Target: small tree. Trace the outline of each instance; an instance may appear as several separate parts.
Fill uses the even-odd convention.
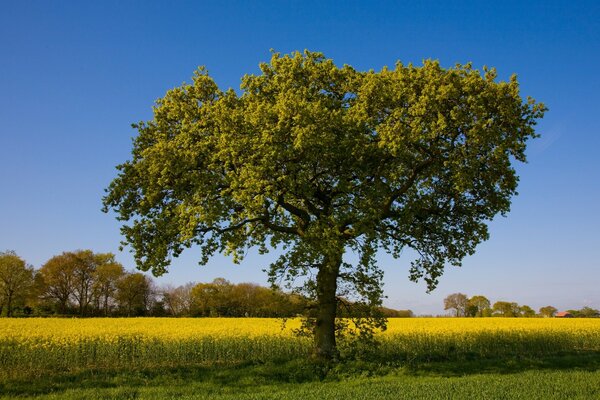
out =
[[[125,274],[123,266],[111,259],[105,263],[98,265],[94,273],[93,291],[96,305],[96,308],[101,311],[106,316],[108,316],[115,301],[115,297],[117,290],[117,285],[119,281]]]
[[[596,309],[594,309],[588,306],[586,306],[579,310],[578,315],[578,317],[591,318],[599,317],[600,315],[600,311]]]
[[[541,307],[539,310],[539,314],[543,316],[544,317],[554,317],[554,316],[558,310],[555,307],[551,306],[544,306],[546,307]]]
[[[74,259],[71,253],[64,252],[60,255],[50,258],[40,269],[41,285],[41,297],[45,300],[53,303],[58,313],[63,314],[67,313],[70,305],[72,296],[75,290],[75,264]]]
[[[231,283],[223,278],[216,278],[210,283],[198,283],[191,289],[192,307],[195,312],[202,316],[214,317],[223,316],[230,316],[231,308],[231,294],[233,287]]]
[[[152,282],[148,277],[140,273],[131,273],[123,276],[117,283],[117,291],[115,297],[121,311],[127,316],[138,316],[143,315],[150,309],[152,296]]]
[[[87,314],[89,306],[93,298],[93,292],[92,292],[96,268],[97,268],[96,257],[91,250],[81,250],[73,252],[67,253],[71,260],[73,272],[73,290],[72,294],[78,309],[79,314],[83,316]]]
[[[24,260],[17,256],[15,252],[9,251],[4,252],[0,252],[0,303],[4,307],[0,307],[0,311],[5,308],[7,317],[13,316],[14,307],[16,300],[25,298],[33,284],[33,276],[34,272],[32,267],[27,265]]]
[[[468,304],[468,298],[465,294],[459,293],[455,293],[448,296],[444,299],[444,310],[455,309],[455,317],[466,316]]]
[[[485,296],[481,295],[477,295],[472,297],[468,301],[468,306],[472,312],[472,316],[482,317],[485,316],[490,308],[490,302]]]
[[[192,282],[175,288],[169,286],[162,288],[162,300],[167,312],[171,315],[176,316],[191,315],[192,301],[191,291],[194,285]]]
[[[429,291],[435,287],[446,265],[460,265],[463,258],[473,253],[477,245],[488,238],[487,222],[508,211],[518,182],[512,161],[525,161],[526,141],[536,136],[533,126],[546,110],[543,105],[521,98],[516,77],[498,83],[495,69],[473,70],[470,64],[443,69],[437,61],[427,61],[420,67],[398,63],[394,68],[361,72],[347,66],[340,68],[320,53],[307,52],[282,56],[275,52],[269,63],[260,64],[261,74],[243,76],[240,95],[233,90],[221,91],[203,67],[193,76],[193,82],[171,90],[155,105],[153,120],[134,125],[140,132],[133,145],[132,159],[119,166],[119,175],[111,184],[104,199],[105,212],[112,208],[125,223],[121,230],[133,252],[138,268],[162,275],[172,259],[194,244],[201,248],[203,265],[217,251],[233,256],[237,263],[249,247],[258,247],[261,253],[280,246],[286,251],[269,267],[271,283],[281,279],[293,282],[300,275],[306,276],[305,294],[313,299],[315,354],[319,359],[330,359],[336,355],[335,321],[339,297],[346,292],[375,311],[382,304],[381,274],[375,258],[379,248],[398,258],[404,248],[412,248],[419,257],[411,264],[410,279],[425,279]],[[350,248],[361,255],[354,266],[343,257]],[[383,320],[375,319],[375,327],[382,326]]]
[[[519,314],[524,317],[531,318],[529,317],[533,317],[536,315],[535,312],[530,306],[526,305],[523,305],[519,307]]]
[[[504,317],[518,317],[520,314],[520,308],[518,304],[514,302],[499,301],[493,304],[493,310],[495,314]]]

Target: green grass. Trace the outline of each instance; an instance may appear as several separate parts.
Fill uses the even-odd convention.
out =
[[[235,366],[205,366],[151,369],[88,370],[77,373],[65,373],[39,377],[35,379],[5,380],[0,383],[0,399],[140,399],[376,399],[600,399],[600,353],[575,353],[532,359],[513,357],[503,359],[416,363],[398,367],[365,362],[349,362],[340,364],[324,374],[322,369],[305,361],[298,360],[284,363],[242,364]]]

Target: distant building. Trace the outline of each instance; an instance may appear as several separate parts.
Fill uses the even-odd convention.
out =
[[[574,317],[571,313],[564,311],[560,312],[557,312],[555,315],[556,318],[572,318]]]

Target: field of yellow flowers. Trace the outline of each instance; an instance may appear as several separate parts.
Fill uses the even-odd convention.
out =
[[[285,324],[276,319],[242,318],[133,318],[63,319],[0,319],[0,377],[31,376],[88,369],[133,368],[225,364],[287,360],[309,356],[311,349],[311,338],[295,336],[292,331],[300,324],[298,320],[288,320]],[[361,356],[375,357],[383,363],[400,363],[415,360],[441,360],[471,358],[490,358],[514,355],[535,357],[568,352],[600,351],[600,319],[487,318],[483,319],[446,318],[389,319],[387,331],[377,334],[375,343],[357,353]],[[355,348],[341,339],[339,346],[342,353]]]

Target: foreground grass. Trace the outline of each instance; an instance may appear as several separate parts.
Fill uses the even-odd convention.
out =
[[[0,383],[0,399],[119,399],[296,399],[556,399],[600,399],[600,355],[596,353],[584,354],[568,354],[542,359],[526,359],[482,360],[458,362],[438,362],[417,364],[401,367],[387,367],[371,363],[345,363],[337,366],[324,375],[322,370],[307,362],[295,361],[282,364],[269,363],[258,365],[219,366],[180,368],[103,371],[87,371],[42,377],[34,380],[11,380]]]

